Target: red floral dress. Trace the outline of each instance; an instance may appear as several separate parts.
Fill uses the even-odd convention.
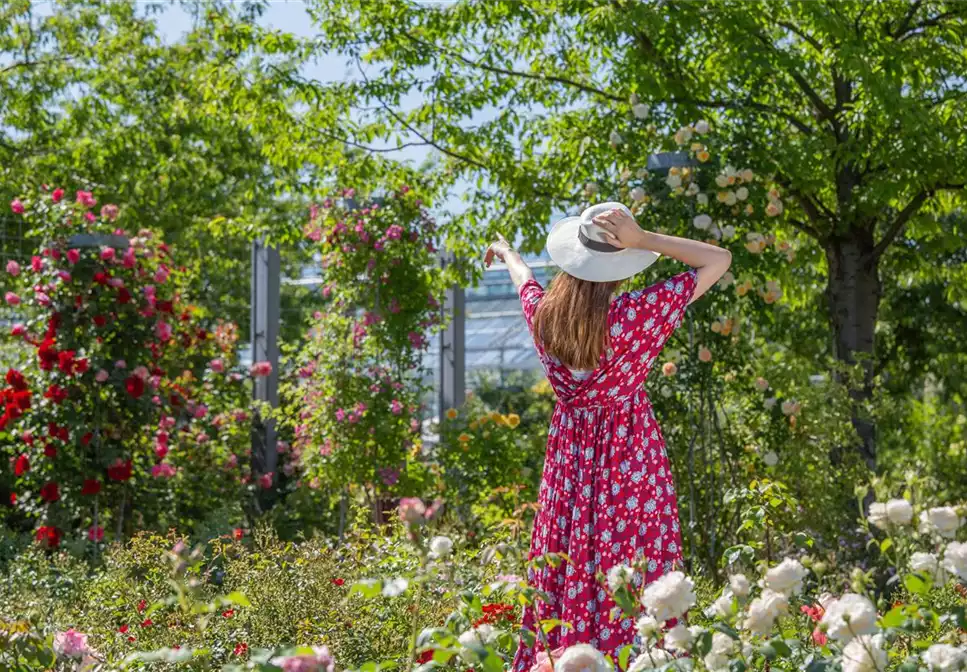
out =
[[[643,385],[664,344],[681,323],[696,283],[695,271],[688,271],[644,289],[625,293],[613,300],[609,312],[610,344],[596,370],[582,379],[544,351],[539,338],[533,332],[533,317],[545,291],[534,279],[519,287],[524,314],[543,366],[558,399],[549,430],[544,469],[530,551],[530,558],[552,552],[567,554],[571,562],[528,572],[529,583],[549,595],[549,601],[539,601],[525,612],[523,626],[536,633],[540,620],[557,619],[570,625],[553,629],[548,636],[550,649],[587,642],[608,655],[633,642],[637,631],[631,618],[612,620],[613,603],[595,577],[617,564],[647,563],[646,575],[633,577],[637,587],[655,580],[681,560],[681,542],[676,497],[664,440]],[[542,645],[539,640],[533,648],[521,643],[513,665],[514,672],[528,671]]]

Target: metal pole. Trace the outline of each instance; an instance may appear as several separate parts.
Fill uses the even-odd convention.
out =
[[[447,290],[443,308],[445,317],[450,316],[447,326],[440,336],[439,399],[439,413],[440,417],[448,408],[458,408],[464,404],[466,389],[465,362],[465,329],[466,305],[464,288],[456,286]],[[443,265],[450,260],[444,256]]]
[[[253,242],[251,262],[251,334],[253,362],[269,362],[272,368],[271,375],[254,378],[253,399],[257,402],[266,402],[274,408],[278,408],[279,354],[278,340],[280,323],[280,256],[277,249],[266,246],[263,240]],[[257,418],[253,424],[252,443],[253,466],[261,473],[275,472],[277,464],[276,436],[274,421]]]

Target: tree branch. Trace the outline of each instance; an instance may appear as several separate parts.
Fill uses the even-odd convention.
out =
[[[898,214],[882,239],[875,246],[869,256],[869,261],[875,262],[887,249],[905,226],[912,216],[916,214],[927,199],[933,195],[933,189],[920,191]]]
[[[625,102],[625,98],[584,83],[560,76],[519,71],[486,64],[478,60],[473,60],[459,53],[445,48],[410,35],[406,34],[406,38],[423,46],[435,50],[459,61],[471,67],[506,76],[515,77],[539,81],[552,82],[578,89],[584,92],[604,98],[612,101]]]
[[[741,101],[717,100],[709,100],[689,98],[671,98],[669,102],[681,104],[690,104],[700,107],[706,107],[724,109],[753,109],[782,117],[806,135],[811,135],[815,133],[814,129],[791,113],[774,106],[749,100]]]
[[[812,237],[818,240],[822,240],[822,237],[817,229],[802,221],[797,219],[788,219],[787,221],[795,228]]]
[[[922,5],[924,0],[914,0],[906,14],[901,21],[899,27],[890,33],[892,37],[897,38],[907,31],[913,18]]]
[[[960,15],[963,9],[946,12],[924,20],[910,27],[907,31],[897,38],[900,42],[922,35],[924,29],[940,25],[946,19]]]
[[[815,38],[801,30],[797,25],[788,22],[780,21],[776,24],[781,27],[785,28],[813,47],[818,53],[823,54],[823,45]]]
[[[22,61],[13,63],[1,69],[0,70],[0,75],[16,69],[32,67],[38,65],[43,65],[73,60],[72,57],[66,56],[64,57],[54,57],[46,59]]]

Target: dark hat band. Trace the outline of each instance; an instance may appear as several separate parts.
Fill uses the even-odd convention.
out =
[[[606,253],[613,253],[622,251],[622,248],[619,248],[607,243],[591,239],[584,233],[583,228],[579,226],[578,229],[578,238],[582,245],[588,249],[599,252]]]

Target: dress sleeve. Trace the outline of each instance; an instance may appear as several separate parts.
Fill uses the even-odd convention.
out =
[[[682,322],[686,307],[694,293],[697,278],[695,270],[688,270],[644,289],[627,293],[622,318],[625,330],[637,336],[637,340],[646,340],[656,342],[661,347]]]
[[[543,288],[535,279],[531,278],[522,284],[518,289],[519,294],[522,306],[523,314],[529,329],[533,335],[533,318],[540,301],[543,297],[545,292]]]

